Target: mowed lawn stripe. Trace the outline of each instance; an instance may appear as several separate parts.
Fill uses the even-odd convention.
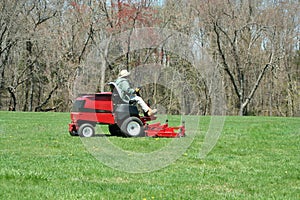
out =
[[[208,126],[209,128],[210,117],[200,117],[200,131],[186,152],[177,160],[166,167],[150,173],[140,173],[134,174],[113,169],[100,162],[87,151],[79,137],[71,137],[68,132],[69,113],[35,113],[13,112],[0,112],[0,199],[300,199],[300,118],[264,117],[244,117],[230,116],[226,117],[223,131],[215,147],[204,159],[199,159],[199,155]],[[108,139],[114,144],[127,151],[150,152],[157,150],[170,143],[174,139],[158,138],[129,138],[109,137]],[[98,130],[108,134],[106,126],[100,126]],[[172,120],[180,121],[180,116],[171,116]],[[200,116],[189,116],[190,120]]]

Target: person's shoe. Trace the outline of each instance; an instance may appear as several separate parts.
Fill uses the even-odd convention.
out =
[[[149,115],[147,116],[152,116],[156,114],[157,113],[157,109],[149,109],[147,113]]]

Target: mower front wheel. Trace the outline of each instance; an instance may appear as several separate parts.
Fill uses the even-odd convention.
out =
[[[78,133],[75,131],[69,131],[70,135],[73,136],[78,136]]]
[[[78,132],[79,136],[84,137],[91,137],[95,135],[95,129],[93,125],[92,127],[92,125],[88,123],[83,123],[85,124],[80,125]]]
[[[139,118],[135,117],[129,117],[123,122],[121,126],[121,130],[124,135],[128,137],[141,137],[145,136],[145,134],[143,124],[141,120]]]
[[[112,124],[108,126],[109,131],[112,136],[123,136],[123,135],[119,126],[117,125],[119,124]]]

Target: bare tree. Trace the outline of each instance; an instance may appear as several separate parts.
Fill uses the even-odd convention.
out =
[[[3,105],[3,101],[5,98],[7,90],[11,96],[12,100],[12,110],[15,110],[16,103],[16,99],[14,91],[11,87],[7,86],[7,79],[9,67],[8,66],[10,62],[10,58],[13,49],[17,43],[20,39],[19,30],[22,30],[22,24],[19,25],[14,22],[18,20],[18,12],[20,11],[20,7],[17,1],[7,1],[5,0],[0,2],[0,25],[1,23],[0,30],[0,109]]]
[[[254,97],[255,93],[268,69],[274,69],[277,65],[282,56],[281,48],[278,44],[278,31],[270,20],[277,17],[276,6],[268,9],[262,9],[261,4],[248,1],[216,1],[212,2],[207,2],[198,7],[199,17],[203,20],[206,27],[206,34],[209,39],[210,47],[215,54],[215,58],[220,63],[220,67],[227,75],[237,99],[237,104],[239,108],[239,115],[247,114],[247,106]],[[254,79],[249,77],[256,77]]]
[[[175,86],[179,84],[189,86],[183,89],[190,92],[195,91],[199,99],[184,99],[187,103],[184,109],[188,114],[208,114],[212,103],[211,77],[207,78],[204,73],[195,71],[192,65],[174,52],[169,51],[164,41],[150,48],[137,50],[133,50],[135,32],[138,28],[149,27],[167,28],[190,36],[190,43],[195,43],[207,51],[218,64],[225,85],[228,114],[249,114],[294,116],[300,113],[299,77],[299,1],[284,2],[259,0],[255,1],[225,1],[221,0],[187,1],[166,0],[162,3],[156,0],[136,1],[124,1],[118,0],[104,1],[60,0],[56,1],[38,0],[2,0],[0,6],[0,110],[49,111],[68,111],[74,98],[74,92],[79,85],[84,92],[104,91],[106,82],[115,78],[122,65],[130,70],[139,66],[154,63],[163,67],[162,73],[155,75],[156,80],[167,80]],[[144,93],[146,99],[152,99],[154,103],[164,104],[170,113],[180,113],[179,101],[175,101],[175,90],[161,87],[157,84],[147,86]],[[121,34],[127,33],[126,37],[117,38]]]

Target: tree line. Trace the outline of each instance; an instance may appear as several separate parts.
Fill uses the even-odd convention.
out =
[[[221,84],[224,90],[220,96],[226,103],[226,114],[235,115],[300,116],[300,52],[299,1],[274,1],[258,0],[254,1],[226,0],[167,0],[163,1],[155,0],[72,0],[1,0],[0,5],[0,110],[23,111],[50,111],[69,112],[78,93],[106,91],[106,83],[115,79],[120,69],[126,68],[131,71],[155,63],[161,73],[152,73],[143,91],[144,99],[150,99],[153,104],[162,105],[166,113],[175,114],[193,114],[210,115],[213,106],[214,92],[211,84],[216,81]],[[171,30],[184,35],[192,46],[188,47],[193,53],[193,59],[188,59],[176,52],[181,50],[186,41],[176,41],[175,47],[168,47],[168,35],[157,36],[149,31],[138,36],[148,35],[143,40],[155,45],[135,48],[134,36],[138,29],[146,29]],[[208,66],[210,75],[198,69],[193,60],[202,59],[203,55],[196,52],[205,51],[214,66]],[[161,81],[174,86],[168,88],[158,83]],[[179,98],[180,93],[194,94],[185,96],[183,100]]]

